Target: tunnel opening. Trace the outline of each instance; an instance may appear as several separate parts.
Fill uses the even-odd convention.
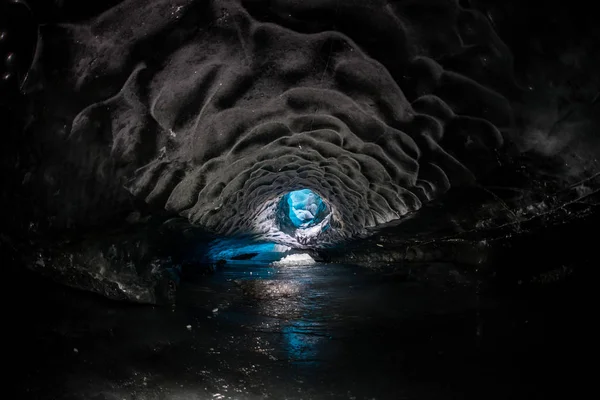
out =
[[[322,221],[326,214],[327,208],[321,197],[309,189],[301,189],[303,190],[292,191],[283,196],[283,200],[288,206],[288,213],[287,213],[290,223],[296,228],[304,228],[313,226]]]
[[[291,191],[282,196],[278,204],[276,212],[276,217],[278,228],[283,232],[295,238],[302,244],[306,244],[317,239],[320,234],[330,228],[331,212],[329,205],[316,193],[312,190],[307,188]]]
[[[315,261],[310,255],[302,252],[308,249],[320,248],[326,245],[327,239],[322,233],[331,230],[333,211],[325,199],[311,189],[303,188],[287,192],[266,203],[263,207],[263,211],[255,218],[257,228],[254,233],[229,236],[222,236],[213,240],[210,245],[206,257],[206,261],[211,264],[225,263],[229,265],[252,264],[267,264],[278,263],[282,265],[293,264],[311,264]],[[264,232],[266,228],[268,235]]]

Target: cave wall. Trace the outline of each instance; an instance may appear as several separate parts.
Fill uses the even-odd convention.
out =
[[[96,17],[74,23],[52,23],[40,27],[41,45],[25,87],[32,101],[31,112],[37,116],[28,129],[42,154],[30,184],[42,192],[55,226],[86,225],[131,207],[132,198],[147,204],[154,210],[187,217],[190,221],[222,234],[257,232],[278,237],[268,220],[269,203],[288,191],[306,187],[316,191],[333,206],[338,227],[320,240],[333,241],[364,233],[365,229],[397,219],[445,193],[449,188],[470,185],[498,165],[497,156],[514,134],[513,112],[509,98],[519,92],[512,75],[512,56],[483,14],[452,1],[344,1],[124,1]]]

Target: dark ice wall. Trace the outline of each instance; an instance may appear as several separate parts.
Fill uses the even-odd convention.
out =
[[[405,1],[248,1],[132,0],[123,2],[90,19],[79,19],[77,23],[47,24],[40,29],[41,44],[27,87],[33,99],[32,113],[42,116],[31,124],[32,135],[44,143],[44,156],[33,182],[44,189],[56,225],[87,224],[128,206],[132,196],[157,210],[183,216],[193,222],[220,233],[269,232],[270,224],[262,216],[280,196],[294,189],[311,188],[332,206],[337,228],[327,232],[324,242],[360,234],[367,228],[397,219],[445,193],[449,188],[473,184],[480,175],[497,166],[497,156],[511,136],[513,120],[510,98],[519,92],[512,76],[512,56],[483,13],[463,8],[451,0]]]

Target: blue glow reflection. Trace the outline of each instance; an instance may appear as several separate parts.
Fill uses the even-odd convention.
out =
[[[294,362],[301,362],[313,364],[319,363],[319,359],[317,358],[319,351],[318,347],[323,338],[313,334],[314,328],[313,324],[307,321],[300,320],[283,328],[282,332],[287,345],[287,350],[289,359]]]
[[[245,260],[256,262],[266,263],[278,260],[282,257],[289,248],[288,246],[278,244],[271,242],[258,242],[252,239],[246,238],[227,238],[213,241],[210,246],[207,257],[210,261],[214,262],[218,260],[234,260],[237,256],[251,255],[253,256]]]

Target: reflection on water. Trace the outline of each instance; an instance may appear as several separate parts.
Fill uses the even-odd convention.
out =
[[[321,317],[322,313],[317,310],[324,305],[315,300],[324,297],[319,282],[324,272],[322,268],[315,268],[311,265],[306,266],[294,266],[279,268],[275,273],[267,274],[253,274],[251,279],[246,278],[244,293],[252,296],[261,300],[259,307],[262,315],[276,316],[281,318],[278,328],[282,335],[284,348],[286,352],[285,359],[290,362],[301,363],[305,366],[317,366],[321,359],[319,353],[327,336],[322,333],[324,329]]]
[[[256,328],[281,335],[282,347],[286,354],[278,354],[278,358],[305,365],[317,365],[321,359],[319,352],[329,336],[324,333],[325,329],[324,322],[328,313],[324,308],[333,303],[324,300],[331,297],[334,286],[327,282],[327,267],[310,265],[304,266],[273,267],[261,265],[228,265],[216,275],[222,274],[222,278],[215,276],[217,280],[233,282],[247,300],[251,300],[255,312],[264,317],[276,318]]]
[[[50,363],[40,366],[35,387],[28,386],[31,399],[61,398],[59,391],[74,393],[72,400],[105,399],[150,400],[233,399],[238,400],[281,399],[300,400],[343,399],[458,398],[446,390],[448,383],[460,382],[461,389],[480,381],[482,388],[498,388],[497,374],[507,383],[506,389],[511,391],[510,378],[500,374],[511,369],[500,363],[489,380],[478,363],[470,363],[505,339],[504,330],[495,336],[490,324],[496,327],[513,326],[513,320],[495,319],[475,309],[481,305],[475,288],[451,286],[444,290],[428,280],[422,283],[369,273],[351,266],[315,264],[308,267],[281,267],[229,265],[195,281],[183,279],[175,308],[126,308],[94,299],[73,301],[80,293],[65,296],[48,293],[48,305],[37,303],[26,317],[34,321],[25,332],[37,332],[33,337],[45,337],[52,347],[32,339],[19,348],[30,358],[41,351]],[[513,398],[505,392],[495,397],[477,392],[476,398],[497,399]],[[422,385],[418,382],[438,380],[446,386]],[[534,335],[535,342],[524,342],[528,346],[536,345],[540,335]],[[64,382],[63,386],[54,388],[54,382]],[[415,373],[421,380],[414,383]],[[505,349],[496,356],[504,357]],[[452,277],[450,266],[446,275]],[[46,290],[41,284],[36,290]]]
[[[294,362],[304,362],[312,365],[316,365],[320,363],[319,354],[319,346],[324,339],[313,333],[314,324],[305,320],[301,320],[292,322],[283,327],[282,332],[287,344],[288,360]]]

